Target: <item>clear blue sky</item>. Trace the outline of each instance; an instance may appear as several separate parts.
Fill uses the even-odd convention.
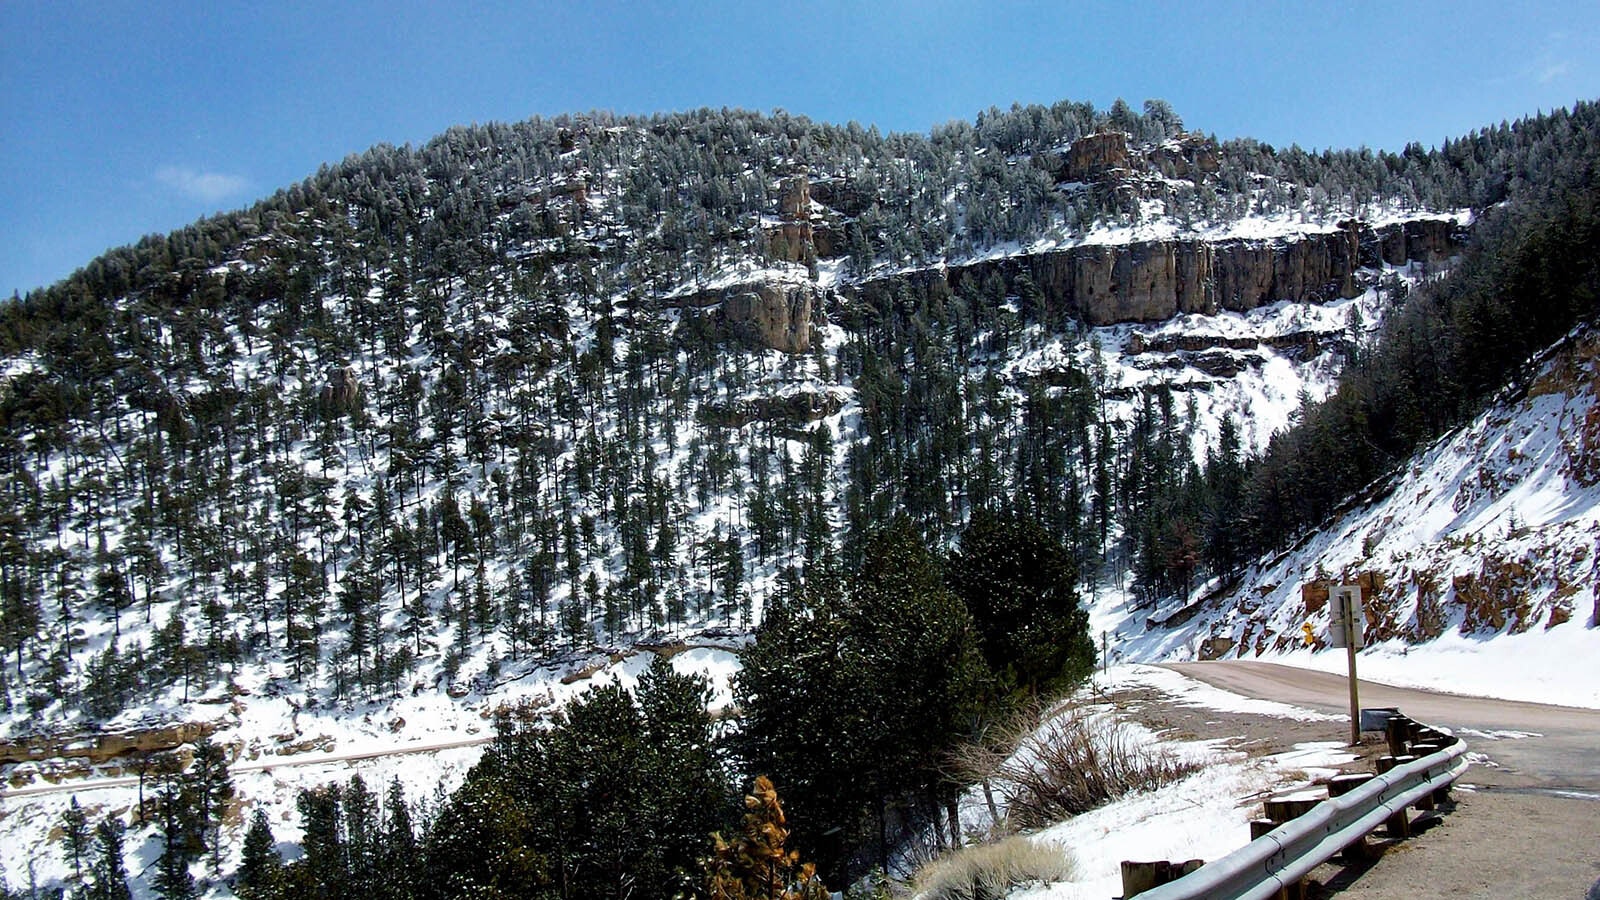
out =
[[[690,2],[572,3],[187,2],[95,3],[0,0],[0,294],[57,281],[107,248],[249,203],[375,142],[419,143],[455,124],[604,109],[630,114],[727,105],[914,131],[1010,103],[1167,99],[1192,129],[1313,148],[1356,146],[1397,149],[1411,139],[1431,144],[1504,119],[1600,96],[1600,2],[1305,3],[1161,2],[918,3],[871,0],[855,3]]]

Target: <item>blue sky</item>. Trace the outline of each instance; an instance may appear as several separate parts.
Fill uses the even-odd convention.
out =
[[[725,106],[806,114],[814,119],[915,131],[1013,103],[1167,99],[1191,128],[1285,145],[1398,148],[1411,139],[1431,145],[1481,126],[1600,95],[1600,5],[1592,2],[1312,3],[1155,2],[927,3],[612,2],[546,3],[209,2],[85,3],[0,0],[0,296],[57,281],[105,249],[252,202],[374,142],[419,143],[455,124],[604,109],[630,114]]]

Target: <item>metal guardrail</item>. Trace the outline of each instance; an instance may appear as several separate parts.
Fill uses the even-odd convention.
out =
[[[1422,798],[1453,783],[1467,767],[1466,744],[1458,740],[1450,746],[1379,775],[1349,793],[1319,802],[1311,811],[1281,825],[1237,851],[1176,880],[1139,894],[1140,900],[1265,900],[1276,896],[1318,866],[1384,823],[1388,818],[1417,804]]]

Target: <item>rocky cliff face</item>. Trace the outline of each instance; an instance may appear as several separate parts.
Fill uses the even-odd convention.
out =
[[[720,330],[730,338],[787,353],[803,353],[810,350],[813,312],[818,300],[818,289],[811,284],[802,282],[759,282],[691,295],[675,304],[687,310],[715,310],[714,315]]]
[[[1088,135],[1073,142],[1066,154],[1065,163],[1059,174],[1063,181],[1089,181],[1099,179],[1112,172],[1130,168],[1130,158],[1127,133],[1111,131]]]
[[[805,173],[785,177],[778,184],[778,205],[780,221],[764,227],[768,254],[774,259],[786,262],[814,263],[818,258],[833,257],[837,242],[834,238],[834,226],[827,217],[813,215],[810,181]]]
[[[1196,180],[1218,174],[1221,168],[1219,151],[1214,140],[1202,135],[1190,133],[1170,142],[1153,147],[1146,155],[1149,164],[1165,178]]]
[[[1169,240],[1086,246],[949,267],[942,275],[953,290],[967,277],[980,284],[997,275],[1010,293],[1018,293],[1026,280],[1043,294],[1046,316],[1053,320],[1080,320],[1091,326],[1160,321],[1182,313],[1212,314],[1220,310],[1244,311],[1282,300],[1325,300],[1355,296],[1361,289],[1357,272],[1385,263],[1396,265],[1413,260],[1436,263],[1448,258],[1465,242],[1465,232],[1450,220],[1420,220],[1377,228],[1349,220],[1333,231],[1279,240]]]
[[[1085,136],[1075,141],[1065,150],[1049,155],[1046,163],[1058,181],[1094,183],[1102,187],[1138,181],[1155,176],[1198,182],[1219,173],[1221,166],[1220,152],[1214,139],[1197,133],[1188,133],[1158,145],[1139,147],[1130,146],[1129,134],[1117,131],[1106,131]]]
[[[777,201],[778,221],[765,224],[764,231],[769,256],[778,261],[811,264],[820,259],[832,259],[841,254],[844,219],[857,215],[874,201],[840,181],[812,182],[807,174],[803,172],[779,180],[777,184]]]

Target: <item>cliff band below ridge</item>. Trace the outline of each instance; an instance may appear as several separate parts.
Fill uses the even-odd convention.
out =
[[[891,277],[944,278],[952,289],[965,277],[980,284],[997,275],[1011,294],[1021,294],[1024,283],[1030,281],[1042,296],[1048,320],[1077,319],[1091,326],[1161,321],[1183,313],[1213,314],[1222,310],[1245,311],[1283,300],[1327,300],[1354,297],[1360,292],[1357,271],[1410,262],[1441,264],[1465,245],[1467,229],[1450,219],[1421,219],[1375,227],[1356,221],[1342,222],[1336,230],[1279,239],[1180,239],[1080,246],[949,266],[943,270]]]

